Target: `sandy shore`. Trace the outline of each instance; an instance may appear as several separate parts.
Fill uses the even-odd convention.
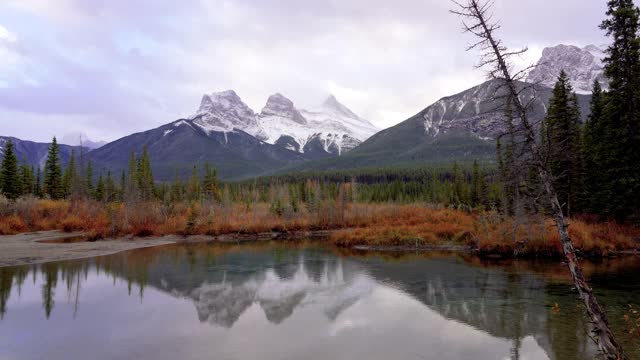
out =
[[[41,263],[99,256],[113,254],[118,252],[140,248],[170,244],[177,242],[177,237],[171,237],[136,239],[115,239],[92,242],[46,243],[50,241],[61,241],[81,237],[82,233],[65,233],[57,231],[45,231],[6,236],[0,236],[0,267],[9,266]]]
[[[180,243],[200,243],[204,242],[233,243],[252,241],[261,241],[324,238],[330,233],[325,231],[283,233],[271,232],[256,234],[232,234],[216,236],[191,236],[187,237],[176,235],[160,237],[107,239],[93,242],[73,240],[78,239],[82,240],[82,233],[66,233],[58,231],[44,231],[6,236],[0,236],[0,267],[41,263],[93,257],[114,254],[119,252],[141,248]]]

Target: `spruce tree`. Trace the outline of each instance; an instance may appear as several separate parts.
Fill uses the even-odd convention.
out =
[[[220,193],[217,176],[217,170],[211,167],[209,163],[205,163],[204,169],[204,173],[202,183],[202,188],[204,193],[207,198],[216,200],[220,201]]]
[[[4,155],[0,171],[1,175],[1,179],[0,188],[3,195],[10,199],[16,199],[21,195],[22,187],[18,171],[18,166],[16,154],[15,154],[13,142],[10,140],[6,142],[5,147]]]
[[[603,148],[602,137],[605,131],[603,125],[604,99],[605,95],[598,80],[595,79],[592,90],[592,95],[590,103],[590,114],[584,126],[583,133],[583,143],[584,181],[583,196],[585,200],[585,211],[594,214],[598,214],[602,213],[602,209],[606,208],[606,201],[601,184],[604,184],[606,178],[603,172]]]
[[[102,173],[100,173],[96,187],[94,193],[94,199],[98,201],[104,201],[105,199],[105,185]]]
[[[87,165],[85,183],[86,190],[89,197],[93,196],[95,192],[94,186],[93,167],[92,162],[89,160]]]
[[[47,159],[45,165],[44,187],[44,191],[52,200],[61,199],[64,194],[62,180],[62,171],[60,163],[59,147],[57,143],[56,137],[54,137],[50,146]]]
[[[140,158],[137,163],[137,178],[138,186],[140,197],[144,200],[149,200],[153,197],[154,189],[154,182],[151,167],[150,158],[146,144],[143,148],[143,152]]]
[[[177,202],[182,200],[182,196],[183,188],[179,175],[179,171],[176,169],[174,182],[173,183],[171,189],[171,198],[173,202]]]
[[[42,179],[41,170],[39,166],[37,168],[35,182],[34,195],[38,197],[42,197],[43,193],[42,192]]]
[[[29,166],[25,159],[20,167],[21,187],[21,195],[29,195],[33,194],[34,190],[35,182],[35,176],[33,173],[33,167]]]
[[[600,134],[601,164],[603,176],[598,185],[602,188],[602,215],[623,220],[634,214],[638,215],[640,204],[640,155],[636,150],[640,145],[639,123],[640,111],[640,40],[638,36],[640,12],[631,0],[608,0],[607,17],[600,26],[614,41],[606,51],[607,55],[604,60],[605,74],[610,82],[602,119],[603,132]]]
[[[135,155],[135,151],[132,150],[128,166],[128,171],[126,181],[126,185],[124,195],[124,200],[127,202],[133,202],[137,201],[139,197],[138,176],[138,166]]]
[[[75,150],[72,148],[69,162],[64,172],[63,181],[64,196],[67,198],[71,197],[73,190],[73,186],[74,180],[77,175],[77,171],[75,161]]]
[[[127,180],[126,182],[126,174],[124,170],[122,170],[120,179],[120,183],[118,189],[118,200],[120,201],[124,201],[125,197]]]
[[[111,174],[111,171],[107,171],[107,176],[105,182],[105,186],[104,195],[105,201],[110,202],[114,201],[116,197],[117,191],[116,187],[115,182]]]
[[[187,200],[192,201],[199,199],[200,195],[200,180],[198,174],[197,167],[194,165],[192,169],[192,172],[187,184]]]
[[[554,186],[558,194],[564,214],[568,216],[575,210],[579,210],[582,178],[582,155],[580,127],[580,116],[576,97],[566,73],[562,71],[554,88],[547,115],[542,125],[541,136],[543,148],[550,171],[554,178]]]

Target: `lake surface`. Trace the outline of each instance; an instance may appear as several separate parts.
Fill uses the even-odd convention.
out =
[[[105,257],[32,266],[0,268],[0,359],[508,359],[586,359],[595,356],[594,347],[589,339],[583,311],[562,264],[524,261],[486,262],[473,257],[441,254],[396,256],[385,254],[348,254],[312,243],[270,244],[234,246],[208,245],[168,246],[136,250]],[[625,333],[624,313],[630,313],[629,304],[640,306],[640,257],[631,257],[594,264],[585,262],[585,271],[602,302],[608,307],[611,323],[632,359],[640,359],[639,340]]]

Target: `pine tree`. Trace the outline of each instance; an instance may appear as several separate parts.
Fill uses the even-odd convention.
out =
[[[86,190],[89,197],[93,196],[95,192],[94,184],[93,167],[92,162],[89,160],[87,164],[85,183]]]
[[[120,180],[120,184],[118,190],[118,198],[120,201],[124,201],[125,199],[126,187],[127,183],[126,179],[126,174],[124,170],[122,170]]]
[[[139,185],[138,176],[138,166],[135,155],[134,151],[132,150],[128,166],[128,170],[126,182],[126,186],[124,196],[124,200],[127,202],[134,202],[138,200],[139,196],[139,192],[138,183]]]
[[[634,213],[637,215],[640,208],[640,154],[636,150],[640,145],[640,39],[638,35],[640,16],[640,10],[634,5],[633,0],[608,0],[607,18],[600,26],[614,41],[606,51],[607,55],[604,60],[605,74],[610,83],[602,120],[603,132],[600,136],[602,157],[600,160],[603,176],[598,185],[603,188],[603,215],[612,216],[620,220],[624,220]]]
[[[473,166],[472,179],[472,184],[471,203],[472,207],[486,207],[487,202],[488,190],[485,178],[485,174],[480,168],[477,160],[474,160]]]
[[[25,159],[20,167],[21,187],[21,195],[29,195],[33,194],[35,183],[35,176],[33,173],[33,168],[29,166]]]
[[[207,198],[212,199],[219,201],[221,197],[217,176],[217,170],[211,167],[209,163],[205,163],[204,169],[204,173],[202,183],[202,188],[204,193]]]
[[[34,195],[38,197],[42,197],[42,179],[41,170],[39,166],[38,167],[36,173]]]
[[[96,187],[94,193],[94,199],[98,201],[104,201],[105,199],[105,185],[102,173],[100,173]]]
[[[193,166],[191,175],[188,181],[187,186],[187,198],[190,202],[198,199],[200,195],[200,180],[198,174],[197,167]]]
[[[16,199],[21,195],[22,187],[18,171],[17,159],[15,154],[13,142],[10,140],[6,142],[5,147],[4,155],[0,171],[1,175],[1,179],[0,188],[3,195],[10,199]]]
[[[580,116],[576,97],[566,73],[562,71],[554,88],[547,115],[543,123],[541,133],[542,143],[549,168],[554,178],[554,187],[558,193],[560,204],[565,215],[569,215],[579,209],[579,204],[581,192],[582,174],[582,157],[580,122]]]
[[[138,186],[140,197],[144,200],[149,200],[153,197],[154,183],[150,162],[150,158],[146,144],[143,148],[143,152],[137,163],[137,178]]]
[[[585,171],[584,176],[584,181],[583,196],[585,200],[585,211],[595,214],[602,213],[602,209],[606,208],[605,198],[601,184],[605,182],[602,165],[603,161],[603,145],[601,141],[602,135],[605,130],[603,127],[604,97],[605,95],[598,80],[594,80],[590,105],[590,114],[584,126],[583,133],[583,158]]]
[[[70,159],[64,173],[63,180],[64,197],[68,198],[71,197],[73,190],[73,186],[74,180],[77,175],[77,171],[75,161],[75,151],[76,150],[72,149]]]
[[[52,200],[61,199],[64,195],[64,191],[62,181],[62,171],[60,163],[59,147],[57,143],[56,137],[54,137],[50,146],[47,160],[45,164],[44,187],[44,191]]]
[[[104,200],[108,202],[111,202],[115,200],[117,193],[115,182],[111,174],[111,171],[107,171],[107,175],[104,188],[105,188],[104,193]]]
[[[182,197],[183,187],[179,176],[179,172],[176,168],[175,178],[171,188],[171,198],[173,202],[177,202],[182,200],[183,196]]]

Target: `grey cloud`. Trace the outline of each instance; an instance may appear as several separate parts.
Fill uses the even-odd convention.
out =
[[[187,116],[197,107],[201,94],[232,88],[255,109],[260,109],[270,94],[280,92],[292,98],[297,105],[308,107],[320,102],[324,96],[333,93],[355,111],[382,126],[390,126],[417,112],[439,98],[472,86],[482,80],[483,74],[473,69],[477,55],[463,50],[472,39],[461,33],[459,19],[447,12],[453,4],[445,0],[336,0],[314,1],[286,0],[106,0],[8,0],[0,6],[0,25],[17,34],[18,42],[9,48],[0,44],[0,51],[19,53],[21,61],[4,69],[0,58],[0,84],[8,83],[7,88],[0,87],[0,134],[29,133],[35,140],[44,140],[62,129],[87,133],[94,139],[108,140]],[[496,13],[503,25],[502,34],[510,46],[532,45],[534,50],[561,42],[582,45],[606,41],[598,26],[604,15],[604,2],[564,0],[551,3],[537,0],[497,0]],[[23,116],[27,121],[20,125],[8,123],[8,116]]]

